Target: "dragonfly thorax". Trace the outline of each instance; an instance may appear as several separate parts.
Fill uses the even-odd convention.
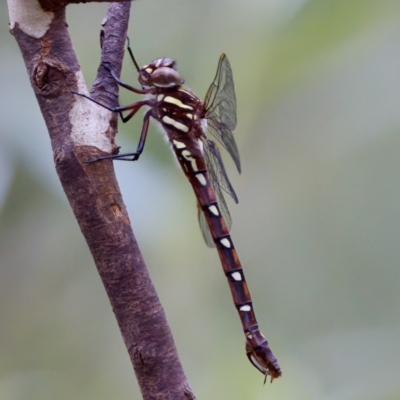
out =
[[[141,84],[145,87],[151,87],[168,88],[180,86],[184,83],[183,79],[180,77],[179,73],[175,70],[176,65],[175,61],[169,58],[163,58],[152,61],[150,64],[146,65],[140,69],[138,79]]]
[[[156,94],[152,95],[154,103],[152,113],[152,117],[159,122],[160,122],[170,140],[181,135],[187,135],[191,131],[191,136],[198,137],[202,136],[202,132],[198,131],[201,126],[201,122],[203,109],[203,105],[200,99],[189,90],[181,86],[177,86],[170,88],[157,88]]]

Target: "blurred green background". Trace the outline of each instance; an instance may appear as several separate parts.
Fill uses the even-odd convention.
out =
[[[205,0],[200,2],[177,0],[134,1],[129,33],[139,65],[164,55],[178,60],[179,70],[190,88],[202,98],[213,78],[220,53],[227,52],[233,69],[238,103],[238,126],[235,134],[242,158],[243,174],[238,177],[233,164],[226,156],[226,167],[240,200],[239,206],[229,203],[234,223],[232,235],[246,273],[260,324],[283,368],[283,378],[263,387],[263,376],[246,360],[242,330],[216,252],[205,247],[198,227],[194,195],[158,132],[152,127],[145,151],[139,163],[114,163],[136,235],[169,320],[188,379],[198,399],[263,400],[400,400],[400,110],[400,1],[357,0]],[[8,12],[5,2],[0,3],[0,105],[0,400],[77,400],[140,399],[140,394],[121,336],[97,272],[55,173],[48,134],[28,80],[19,50],[8,30]],[[68,20],[74,46],[89,87],[93,83],[99,62],[99,29],[108,5],[91,4],[68,7]],[[121,128],[117,140],[125,152],[135,150],[142,121],[140,116]],[[134,67],[126,58],[122,75],[125,82],[137,82]],[[133,94],[122,92],[121,105],[139,99]]]

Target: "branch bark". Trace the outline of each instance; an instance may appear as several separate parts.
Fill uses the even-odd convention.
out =
[[[39,2],[43,10],[48,11],[55,11],[62,8],[66,7],[69,4],[90,3],[88,2],[109,2],[109,0],[39,0]],[[114,2],[121,2],[132,1],[134,0],[114,0]]]
[[[161,399],[186,400],[195,398],[184,374],[164,311],[153,286],[130,225],[130,221],[120,192],[111,160],[86,165],[85,161],[115,150],[114,138],[117,127],[117,116],[85,99],[74,96],[70,90],[87,93],[86,86],[68,34],[64,7],[54,12],[44,11],[37,0],[8,0],[10,13],[10,31],[14,36],[22,53],[30,80],[48,129],[53,150],[56,169],[77,221],[90,249],[113,309],[145,400]],[[120,73],[129,18],[130,2],[111,3],[103,24],[104,30],[102,53],[102,61],[112,65],[115,72]],[[116,105],[119,88],[101,65],[91,94],[106,103]]]

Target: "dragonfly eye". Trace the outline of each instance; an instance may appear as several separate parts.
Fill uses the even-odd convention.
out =
[[[140,84],[146,86],[150,86],[150,82],[149,84],[150,78],[150,74],[146,71],[142,69],[139,74],[138,79],[138,80]]]
[[[167,88],[177,86],[181,86],[184,82],[177,71],[169,67],[158,67],[151,75],[150,80],[153,85],[159,87]]]

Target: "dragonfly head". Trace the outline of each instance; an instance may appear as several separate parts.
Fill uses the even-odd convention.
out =
[[[184,82],[177,71],[175,70],[176,65],[175,61],[169,58],[163,58],[152,61],[150,64],[146,65],[140,69],[138,79],[141,84],[146,87],[151,87],[153,86],[163,88],[169,88],[177,86],[181,86]]]

